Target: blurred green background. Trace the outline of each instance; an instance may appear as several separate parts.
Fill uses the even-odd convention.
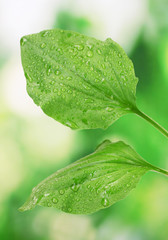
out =
[[[137,90],[137,101],[139,108],[168,129],[168,13],[168,0],[106,0],[100,1],[78,0],[74,1],[48,0],[0,0],[0,240],[12,240],[90,240],[168,240],[168,179],[162,175],[151,173],[145,175],[138,186],[127,198],[108,208],[88,216],[66,214],[51,208],[38,207],[31,211],[21,213],[17,210],[24,202],[35,185],[58,169],[92,152],[101,141],[107,138],[114,140],[121,139],[132,145],[137,152],[149,162],[168,170],[168,144],[167,139],[145,121],[137,116],[132,114],[123,117],[117,121],[105,131],[100,129],[93,130],[73,131],[43,114],[27,95],[25,80],[20,60],[19,38],[24,35],[55,27],[77,31],[103,40],[109,37],[121,44],[134,63],[136,75],[139,79]]]

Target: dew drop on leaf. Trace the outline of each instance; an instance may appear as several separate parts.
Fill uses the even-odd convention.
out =
[[[68,208],[68,211],[69,213],[73,211],[72,210],[71,208]]]
[[[44,196],[45,197],[49,196],[50,194],[49,193],[45,193]]]
[[[72,128],[73,129],[79,128],[78,127],[76,123],[75,125],[75,123],[71,121],[68,121],[64,124],[67,126]]]
[[[32,78],[30,76],[27,72],[25,72],[25,76],[28,81],[31,82],[32,82]]]
[[[97,49],[97,52],[100,56],[101,54],[101,50],[99,49]]]
[[[48,77],[51,73],[51,68],[48,68],[47,71],[47,75]]]
[[[91,50],[87,52],[87,56],[90,57],[94,56],[93,55],[93,52]]]
[[[60,191],[59,189],[59,192],[62,196],[65,192],[62,188]]]
[[[42,49],[46,47],[46,43],[42,43],[40,46]]]
[[[105,69],[105,64],[102,64],[102,68]]]
[[[78,191],[80,186],[76,184],[75,184],[71,187],[72,191],[77,192]]]
[[[22,37],[20,43],[22,47],[27,41],[27,39],[23,37],[23,39]]]
[[[101,203],[104,207],[108,207],[109,205],[109,200],[107,198],[103,198],[101,202]]]
[[[52,201],[52,202],[56,204],[58,201],[58,199],[57,198],[53,198]]]
[[[84,46],[79,44],[74,46],[80,51],[84,49]]]
[[[55,72],[56,75],[60,75],[61,73],[61,71],[57,70]]]
[[[50,36],[52,34],[48,31],[43,31],[45,32],[42,32],[41,36],[43,37]]]
[[[113,111],[113,108],[109,107],[108,108],[107,106],[106,111],[111,112]]]

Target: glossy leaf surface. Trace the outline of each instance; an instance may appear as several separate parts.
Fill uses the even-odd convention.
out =
[[[135,188],[140,179],[148,170],[152,170],[151,165],[146,162],[128,145],[123,142],[119,142],[111,143],[108,139],[97,148],[95,152],[58,171],[43,181],[33,189],[32,193],[29,199],[20,209],[22,212],[33,208],[37,205],[48,207],[54,207],[68,213],[79,214],[86,214],[95,212],[99,210],[110,206],[116,202],[126,197],[133,188]]]
[[[133,64],[124,51],[118,44],[109,38],[104,41],[97,40],[93,38],[74,32],[57,29],[53,29],[26,36],[21,39],[21,53],[22,63],[27,83],[27,91],[37,105],[39,105],[46,114],[65,125],[73,129],[106,128],[123,115],[132,111],[135,107],[135,99],[137,80],[134,71]]]

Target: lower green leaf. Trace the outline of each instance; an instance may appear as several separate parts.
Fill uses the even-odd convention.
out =
[[[24,211],[32,209],[37,205],[48,207],[54,207],[68,213],[79,214],[89,214],[110,206],[116,202],[126,197],[133,188],[135,188],[141,177],[148,171],[154,169],[150,164],[145,161],[128,145],[121,141],[112,143],[108,140],[106,140],[97,148],[95,152],[58,171],[43,181],[32,190],[32,194],[28,200],[20,209],[20,211]]]

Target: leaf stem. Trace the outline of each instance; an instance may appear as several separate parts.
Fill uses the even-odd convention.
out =
[[[153,166],[153,169],[152,170],[165,175],[168,176],[168,171],[165,170],[157,167]]]
[[[168,138],[168,131],[165,129],[155,121],[147,115],[139,110],[137,107],[135,110],[134,108],[134,111],[137,115],[141,117],[147,121],[151,124],[157,129],[165,136]]]

